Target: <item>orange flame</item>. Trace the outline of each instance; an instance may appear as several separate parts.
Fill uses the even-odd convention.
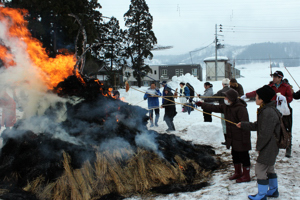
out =
[[[57,85],[58,83],[62,81],[71,74],[75,64],[75,59],[74,61],[73,55],[57,55],[56,58],[49,58],[46,52],[45,48],[42,47],[42,43],[37,39],[33,38],[31,34],[27,28],[27,21],[24,20],[24,16],[27,15],[27,11],[23,9],[16,9],[4,7],[0,7],[0,22],[6,24],[8,28],[7,36],[11,38],[18,38],[26,44],[27,52],[32,62],[39,68],[44,72],[42,76],[49,89],[51,89]],[[0,45],[2,53],[0,57],[6,67],[14,66],[16,63],[13,56],[6,50],[2,51],[4,47]]]
[[[179,169],[181,169],[183,172],[185,170],[184,167],[179,164],[178,163]]]

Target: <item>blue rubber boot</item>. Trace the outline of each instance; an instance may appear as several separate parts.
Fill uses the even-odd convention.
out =
[[[269,181],[267,180],[257,180],[258,186],[258,193],[255,195],[250,195],[247,197],[251,200],[267,200],[267,193],[269,185]]]
[[[267,174],[267,175],[269,179],[269,190],[267,192],[267,197],[278,197],[279,195],[278,189],[278,185],[277,174],[275,173],[271,174]]]

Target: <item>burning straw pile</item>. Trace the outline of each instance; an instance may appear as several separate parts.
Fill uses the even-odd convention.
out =
[[[213,171],[219,166],[219,161],[213,156],[214,152],[211,147],[207,146],[194,145],[190,142],[184,141],[175,135],[161,134],[154,131],[147,130],[146,125],[147,121],[146,110],[136,106],[131,106],[121,101],[112,98],[107,90],[96,80],[73,75],[57,85],[53,92],[66,99],[66,104],[60,102],[50,107],[43,116],[35,116],[25,120],[19,120],[13,128],[2,133],[4,145],[0,157],[0,173],[1,183],[0,198],[13,198],[16,194],[24,193],[38,199],[98,199],[110,194],[117,194],[125,196],[137,193],[168,191],[173,192],[172,187],[176,191],[190,191],[203,187]],[[58,117],[65,108],[64,120],[57,122]],[[36,132],[28,127],[48,127]]]

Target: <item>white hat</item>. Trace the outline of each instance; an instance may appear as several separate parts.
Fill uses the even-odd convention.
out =
[[[225,85],[229,85],[230,84],[230,80],[227,78],[226,78],[222,80],[222,84]]]

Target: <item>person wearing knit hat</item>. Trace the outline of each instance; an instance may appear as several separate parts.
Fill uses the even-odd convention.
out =
[[[222,84],[224,85],[228,85],[227,86],[230,84],[230,80],[227,78],[226,78],[222,80]]]
[[[284,99],[287,101],[289,110],[290,110],[290,115],[284,115],[282,118],[287,129],[290,130],[290,131],[292,135],[292,121],[293,123],[292,114],[292,109],[290,105],[293,99],[293,93],[290,85],[286,83],[283,81],[284,75],[281,71],[276,71],[270,76],[274,79],[268,85],[272,88],[279,97],[275,96],[271,99],[274,101],[276,100],[280,101]],[[246,93],[246,94],[240,97],[243,99],[256,97],[256,91],[251,91],[253,92]],[[291,142],[289,146],[286,150],[285,156],[289,158],[291,157],[292,149],[292,139]]]
[[[165,97],[166,95],[165,100],[161,107],[161,108],[165,108],[165,111],[164,120],[166,123],[168,127],[167,132],[171,131],[175,131],[175,127],[173,121],[173,120],[177,113],[176,111],[176,107],[174,103],[174,99],[173,94],[171,91],[171,88],[167,87],[164,89]]]
[[[252,131],[257,131],[256,151],[258,152],[258,156],[256,161],[255,172],[257,177],[258,193],[255,195],[249,195],[248,198],[254,200],[268,199],[267,197],[279,197],[278,187],[278,183],[277,176],[275,172],[275,167],[276,158],[278,154],[279,150],[277,143],[277,139],[275,139],[280,137],[281,113],[276,109],[275,104],[272,100],[276,93],[269,85],[266,85],[256,90],[256,104],[260,106],[257,112],[257,121],[253,123],[251,122],[246,122],[242,121],[236,125],[243,130]]]
[[[216,96],[218,98],[210,98],[211,101],[216,101],[220,104],[218,105],[224,104],[224,98],[219,98],[223,96],[224,96],[224,92],[225,92],[230,89],[229,86],[230,80],[227,78],[226,78],[222,80],[222,89],[220,90],[215,94],[212,96]],[[226,124],[224,120],[221,120],[221,122],[223,130],[224,137],[225,141],[220,144],[225,145],[226,145]],[[224,118],[224,114],[222,113],[221,112],[221,117]]]
[[[264,85],[263,87],[258,89],[257,91],[256,89],[256,93],[260,99],[262,99],[265,104],[271,102],[272,98],[276,95],[275,91],[269,86],[268,85]]]
[[[251,148],[250,131],[240,129],[234,124],[226,122],[226,145],[227,149],[231,149],[231,151],[235,172],[232,176],[229,177],[229,180],[236,180],[237,183],[245,182],[249,182],[251,180],[250,175],[250,160],[249,151]],[[232,122],[237,123],[241,121],[249,121],[248,111],[246,107],[247,105],[244,101],[238,98],[238,93],[232,89],[227,89],[229,90],[223,93],[224,99],[224,104],[216,105],[205,103],[200,102],[196,102],[197,105],[202,107],[203,110],[211,112],[223,113],[225,119]]]

